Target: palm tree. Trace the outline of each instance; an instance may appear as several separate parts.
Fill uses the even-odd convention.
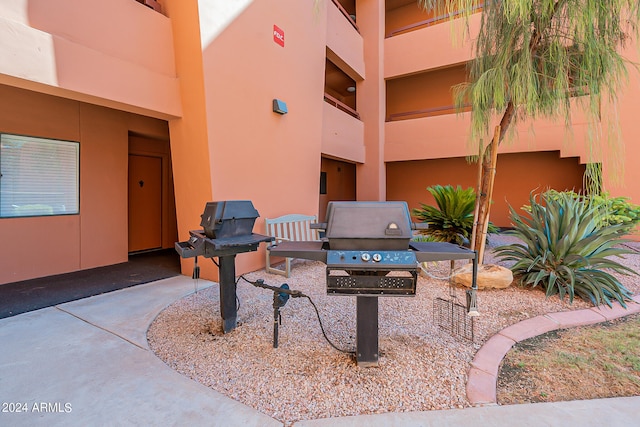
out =
[[[457,106],[471,103],[471,139],[477,142],[491,134],[492,125],[496,124],[494,136],[496,150],[507,134],[511,125],[525,118],[563,117],[567,128],[571,126],[571,100],[576,99],[584,109],[591,124],[599,130],[602,99],[614,100],[625,79],[628,65],[619,49],[639,35],[640,4],[637,0],[417,0],[420,6],[435,13],[463,19],[468,31],[469,20],[475,9],[482,8],[479,34],[475,40],[475,56],[469,66],[470,81],[455,87]],[[476,223],[479,227],[488,222],[489,191],[495,167],[491,165],[491,153],[485,149],[479,160],[483,163],[482,182],[478,194]],[[482,232],[476,234],[472,247],[479,251],[484,240]],[[593,164],[587,164],[587,174],[598,175],[600,169]],[[619,135],[612,131],[608,139],[615,142]],[[612,111],[611,118],[615,121],[616,114]]]

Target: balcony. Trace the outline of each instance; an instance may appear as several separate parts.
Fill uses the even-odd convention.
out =
[[[466,63],[454,66],[415,74],[409,76],[386,80],[386,109],[387,121],[405,120],[440,115],[453,114],[457,112],[454,106],[454,86],[467,80],[467,74]]]
[[[457,113],[460,111],[453,105],[447,105],[443,106],[435,107],[411,111],[389,114],[387,121],[393,121],[413,119],[417,118],[430,117]],[[465,104],[461,111],[463,112],[470,111],[471,104]]]
[[[346,20],[352,25],[355,30],[359,32],[359,29],[356,23],[356,11],[355,0],[332,0],[333,3],[337,8]]]
[[[470,112],[465,112],[458,114],[437,115],[385,122],[385,162],[462,157],[474,154],[473,149],[475,142],[469,140],[470,122]],[[572,138],[567,137],[564,122],[551,119],[528,120],[518,124],[516,130],[517,136],[516,140],[501,145],[499,153],[514,153],[544,151],[560,151],[562,157],[579,157],[581,163],[586,163],[589,157],[584,144],[578,143],[585,139],[588,131],[588,124],[586,116],[576,101],[572,101]]]
[[[326,93],[324,95],[324,101],[329,104],[359,120],[360,116],[358,112],[347,105],[341,102],[337,99]]]
[[[64,2],[29,2],[29,8],[15,8],[16,13],[4,14],[0,29],[0,37],[8,43],[0,43],[1,57],[12,59],[0,62],[0,82],[63,97],[157,117],[178,117],[182,114],[178,79],[176,75],[171,21],[166,17],[132,1],[103,2],[97,14],[96,1]],[[150,46],[162,46],[162,49],[150,49]]]
[[[356,81],[352,78],[333,62],[328,57],[325,61],[325,76],[324,101],[330,104],[355,118],[360,119],[359,115],[356,108]]]
[[[427,12],[420,8],[415,0],[386,0],[385,28],[386,38],[392,37],[435,25],[443,23],[462,14],[460,11],[454,11],[450,13],[437,15],[433,12]],[[473,13],[481,11],[483,4],[475,6],[472,10]]]
[[[350,162],[363,163],[365,159],[364,134],[364,123],[351,114],[326,102],[323,107],[322,130],[322,142],[321,151],[323,155],[335,158],[343,159]]]
[[[352,162],[364,162],[364,126],[356,107],[357,95],[357,82],[345,72],[329,58],[325,60],[325,75],[324,98],[322,132],[322,154]]]
[[[332,2],[327,2],[327,29],[326,36],[327,56],[346,73],[354,79],[363,79],[365,76],[363,39],[358,31],[357,26],[351,18],[345,19],[345,14],[350,10],[343,7],[339,8],[340,3],[336,1]]]
[[[455,25],[455,22],[444,22],[441,24],[424,27],[392,37],[386,38],[384,42],[384,78],[388,79],[408,75],[427,70],[432,70],[466,62],[472,59],[472,46],[470,40],[459,40],[454,43],[452,39],[452,30],[451,25]],[[478,33],[480,25],[480,13],[471,17],[469,30],[472,38]]]

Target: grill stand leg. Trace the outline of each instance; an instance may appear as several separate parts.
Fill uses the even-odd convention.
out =
[[[358,366],[367,367],[374,367],[378,366],[378,297],[357,296],[357,303],[356,358]]]
[[[470,317],[480,316],[477,307],[477,289],[478,291],[477,282],[477,275],[478,263],[477,252],[475,252],[475,256],[472,261],[473,261],[472,269],[472,284],[471,289],[467,290],[467,312]]]
[[[235,255],[228,255],[219,257],[220,310],[222,319],[223,333],[228,333],[235,329],[237,325],[237,313],[235,271]]]

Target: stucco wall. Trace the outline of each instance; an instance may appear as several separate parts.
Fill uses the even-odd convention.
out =
[[[163,127],[161,121],[79,102],[0,85],[0,132],[80,142],[80,213],[76,215],[22,218],[0,218],[0,257],[2,264],[0,271],[0,283],[4,283],[123,262],[128,259],[127,193],[128,131],[160,136]]]
[[[232,3],[197,1],[197,8],[171,0],[166,2],[167,13],[173,23],[178,74],[189,77],[189,81],[181,81],[184,116],[170,122],[179,236],[184,240],[190,230],[199,228],[200,215],[206,201],[247,199],[252,201],[261,216],[256,222],[254,233],[264,231],[264,218],[291,213],[317,214],[321,143],[324,76],[324,65],[326,54],[326,10],[315,10],[312,3],[291,0],[276,2],[259,2],[247,0]],[[236,259],[236,270],[240,273],[259,268],[264,264],[264,244],[258,252],[239,255]],[[276,98],[286,102],[289,113],[282,115],[272,112],[272,101]],[[202,272],[204,278],[217,278],[217,270],[212,263],[205,263]],[[284,47],[274,41],[274,25],[284,30]],[[183,261],[183,272],[190,273],[191,261]],[[194,37],[199,37],[199,52],[195,52]],[[192,28],[196,22],[200,25],[199,31]]]
[[[3,267],[0,271],[0,283],[4,283],[127,261],[127,204],[126,193],[127,171],[127,137],[126,114],[81,103],[0,85],[0,97],[5,101],[0,104],[0,132],[76,141],[80,142],[80,214],[67,216],[0,219],[0,233],[3,237],[0,246],[0,257]]]
[[[577,158],[560,158],[557,151],[545,152],[505,154],[499,154],[498,159],[490,219],[496,226],[507,227],[511,226],[509,215],[509,205],[519,211],[521,206],[528,203],[530,191],[542,191],[548,188],[579,191],[582,187],[582,176],[584,172],[584,166],[579,164]],[[388,200],[404,200],[408,202],[410,209],[419,208],[421,203],[437,206],[433,198],[425,188],[434,185],[447,185],[476,188],[477,172],[477,164],[468,164],[464,157],[455,158],[387,163],[387,190]]]

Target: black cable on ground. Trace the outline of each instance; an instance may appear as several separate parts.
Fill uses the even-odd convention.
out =
[[[257,281],[252,281],[248,279],[241,275],[238,280],[241,278],[248,283],[254,286],[259,287],[266,289],[272,290],[273,292],[284,293],[289,295],[294,298],[300,298],[300,297],[308,299],[315,311],[319,324],[322,333],[326,341],[335,349],[340,352],[352,355],[355,355],[355,352],[342,349],[336,346],[328,337],[324,329],[320,314],[318,309],[316,305],[310,297],[300,291],[296,290],[287,289],[279,287],[271,286],[264,283],[261,279]]]
[[[306,298],[307,298],[315,310],[319,323],[322,333],[327,342],[335,349],[341,352],[352,355],[355,355],[355,351],[350,351],[344,350],[339,348],[330,341],[325,332],[320,316],[319,312],[317,307],[310,297],[306,295],[301,295]]]

